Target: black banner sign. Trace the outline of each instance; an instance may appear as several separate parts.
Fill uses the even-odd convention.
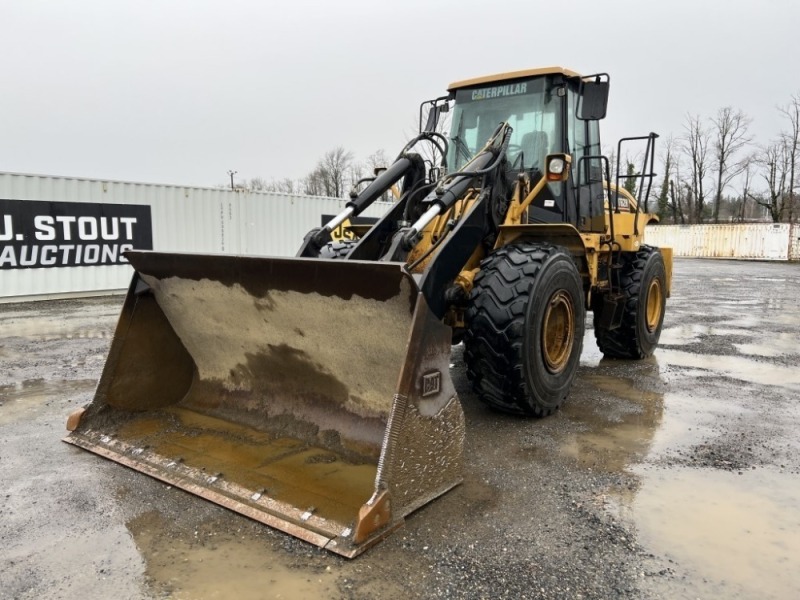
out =
[[[122,252],[132,249],[152,249],[152,227],[150,206],[142,205],[36,201],[0,199],[0,269],[41,268],[127,264]]]

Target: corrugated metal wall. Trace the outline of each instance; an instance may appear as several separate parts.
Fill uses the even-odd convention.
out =
[[[321,224],[322,214],[337,214],[344,207],[344,200],[320,197],[267,193],[255,193],[218,189],[4,173],[0,173],[0,199],[38,201],[138,205],[149,205],[151,210],[153,246],[154,250],[287,256],[295,254],[308,230]],[[64,295],[87,292],[92,293],[126,289],[130,281],[132,270],[128,265],[97,265],[91,266],[51,268],[0,268],[0,302],[30,296]],[[383,215],[389,205],[377,202],[362,215],[375,217]]]
[[[673,247],[674,256],[689,257],[724,258],[763,260],[789,260],[791,242],[795,232],[789,224],[721,224],[717,225],[659,225],[646,227],[645,240],[648,244]],[[798,258],[796,252],[794,259]]]
[[[789,260],[794,261],[800,261],[800,224],[794,223],[790,232],[791,243],[791,247],[789,255]]]

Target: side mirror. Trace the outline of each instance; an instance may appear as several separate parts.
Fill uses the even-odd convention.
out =
[[[420,132],[435,132],[440,118],[441,114],[449,112],[450,107],[447,101],[448,101],[449,97],[441,97],[434,100],[424,102],[420,107]],[[429,108],[425,125],[422,128],[422,116],[423,110],[426,105],[429,105]]]
[[[583,120],[597,120],[605,118],[607,110],[610,82],[606,74],[591,76],[595,79],[586,80],[582,81],[578,100],[577,115],[578,119]]]

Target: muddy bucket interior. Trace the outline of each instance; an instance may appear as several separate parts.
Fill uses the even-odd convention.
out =
[[[395,529],[409,513],[460,482],[464,428],[463,417],[449,374],[450,332],[429,311],[413,280],[400,264],[134,252],[126,254],[136,270],[94,400],[70,419],[67,441],[182,488],[317,545],[353,557]]]

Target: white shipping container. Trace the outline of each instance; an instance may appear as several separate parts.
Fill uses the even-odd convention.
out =
[[[800,224],[794,223],[791,228],[790,235],[791,245],[789,255],[789,260],[794,261],[800,261]]]
[[[221,189],[6,173],[0,173],[0,201],[7,201],[3,205],[21,207],[19,201],[25,201],[24,209],[36,207],[40,212],[36,236],[47,240],[47,222],[61,234],[70,232],[75,239],[82,224],[84,233],[95,234],[91,239],[101,243],[97,221],[111,229],[110,217],[63,217],[67,222],[54,222],[52,216],[61,212],[67,214],[81,203],[135,207],[149,207],[153,249],[161,251],[291,256],[297,252],[305,235],[310,229],[321,225],[323,215],[335,215],[343,209],[345,200],[321,197],[240,191]],[[27,297],[58,297],[123,291],[127,288],[133,272],[130,266],[123,264],[19,268],[25,251],[29,260],[35,251],[45,252],[43,244],[14,230],[13,215],[0,215],[0,302],[14,301]],[[375,202],[361,216],[380,217],[391,204]],[[63,246],[50,245],[52,257]],[[70,247],[81,244],[73,238]],[[129,225],[134,228],[143,224],[138,222]],[[34,202],[58,203],[46,205]]]
[[[687,257],[722,258],[762,260],[789,260],[791,226],[787,224],[758,224],[673,225],[662,225],[648,226],[645,231],[645,242],[652,245],[673,247],[674,256]]]

